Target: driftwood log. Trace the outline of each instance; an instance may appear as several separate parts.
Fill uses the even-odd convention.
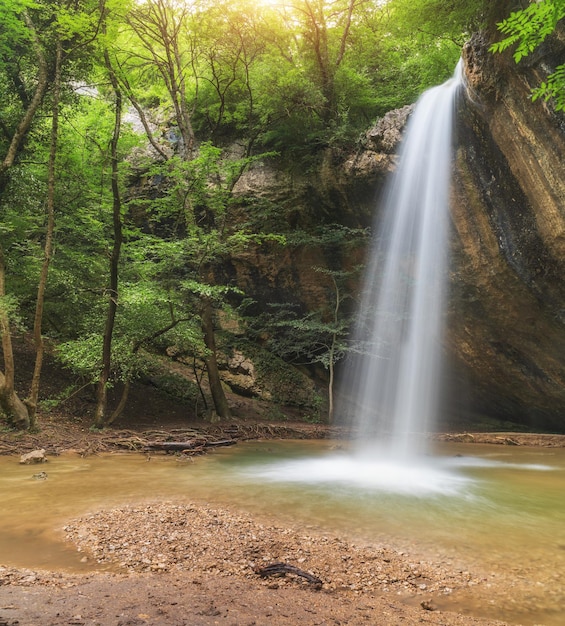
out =
[[[304,578],[310,583],[318,587],[321,587],[323,583],[321,579],[314,575],[288,563],[276,562],[261,568],[257,567],[254,571],[263,578],[271,576],[283,576],[288,573]]]
[[[194,439],[183,442],[171,441],[150,441],[145,444],[144,449],[148,451],[180,452],[204,448],[226,446],[231,446],[238,442],[234,439],[229,439],[217,441],[211,441],[204,439]]]

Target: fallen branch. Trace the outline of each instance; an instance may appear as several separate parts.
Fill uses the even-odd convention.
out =
[[[208,441],[204,439],[193,439],[185,442],[157,441],[146,442],[145,450],[151,451],[180,452],[188,450],[194,450],[198,448],[203,448],[223,446],[230,446],[235,444],[236,440],[231,439],[218,441]]]
[[[305,578],[310,583],[320,587],[323,585],[322,580],[316,576],[297,567],[286,563],[276,562],[262,568],[254,568],[256,573],[263,578],[271,576],[283,576],[288,573]]]
[[[227,439],[229,440],[208,441],[206,442],[205,447],[219,447],[235,445],[238,441],[234,439]]]

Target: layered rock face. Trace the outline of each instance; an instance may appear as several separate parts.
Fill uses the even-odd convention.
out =
[[[450,363],[446,388],[450,418],[459,415],[471,426],[485,416],[531,427],[565,431],[565,116],[553,111],[550,104],[531,101],[530,91],[565,58],[565,29],[560,31],[517,67],[510,55],[493,55],[487,51],[492,36],[475,35],[463,51],[467,84],[458,102],[452,211],[452,245],[451,292],[446,347]],[[388,174],[395,169],[397,145],[412,110],[411,106],[389,114],[367,133],[357,153],[343,159],[328,156],[317,170],[295,173],[262,164],[240,180],[240,194],[264,197],[287,208],[287,218],[293,223],[337,222],[353,227],[370,225],[379,212],[378,194]],[[306,247],[281,250],[250,250],[232,263],[237,283],[260,300],[300,302],[306,311],[322,306],[327,294],[314,266],[341,266],[362,260],[364,250],[354,253],[335,250],[329,260],[321,249]]]
[[[307,312],[328,306],[328,292],[333,289],[331,280],[316,269],[348,270],[363,263],[366,255],[365,238],[357,238],[362,242],[344,249],[347,238],[316,245],[316,231],[325,226],[330,228],[342,226],[352,229],[363,229],[371,226],[378,215],[379,197],[387,177],[394,171],[397,160],[397,149],[407,122],[414,107],[410,105],[388,113],[372,128],[367,131],[355,153],[344,156],[327,151],[319,164],[305,169],[283,166],[277,162],[261,162],[256,164],[241,177],[234,190],[235,194],[243,199],[250,197],[275,206],[278,220],[284,222],[283,230],[302,230],[312,234],[304,245],[265,245],[252,247],[230,259],[231,267],[226,269],[238,286],[261,303],[295,303]],[[358,291],[359,285],[351,284],[351,291]]]
[[[541,102],[531,103],[530,90],[565,57],[565,39],[556,35],[525,63],[516,66],[510,56],[494,56],[487,52],[488,44],[482,36],[475,36],[463,51],[468,86],[459,103],[453,207],[453,249],[452,294],[450,316],[450,345],[456,373],[451,382],[459,391],[454,395],[460,399],[467,393],[468,404],[459,407],[530,426],[563,430],[565,426],[565,118]]]

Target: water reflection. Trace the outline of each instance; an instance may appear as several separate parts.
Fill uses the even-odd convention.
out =
[[[180,464],[165,458],[153,459],[149,464],[144,456],[116,454],[83,459],[73,456],[51,457],[48,463],[40,465],[20,465],[14,457],[0,457],[0,564],[36,568],[61,568],[72,571],[92,570],[94,564],[81,562],[82,556],[61,541],[61,529],[65,521],[94,509],[159,497],[184,496],[185,487],[176,486],[183,484],[174,476],[183,469]],[[43,480],[35,480],[32,476],[43,470],[48,476]]]

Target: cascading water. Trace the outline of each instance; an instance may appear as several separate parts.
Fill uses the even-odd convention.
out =
[[[353,425],[359,450],[357,454],[336,452],[320,457],[291,459],[251,468],[248,474],[263,480],[328,485],[334,494],[337,486],[381,493],[392,493],[402,497],[451,496],[468,493],[470,479],[459,473],[453,459],[425,457],[425,432],[431,429],[437,414],[447,277],[447,259],[453,113],[455,97],[462,80],[461,62],[450,82],[423,93],[410,120],[400,153],[398,167],[387,188],[382,222],[373,247],[354,342],[354,353],[343,379],[337,415]]]
[[[462,81],[461,61],[452,79],[424,93],[419,100],[409,122],[399,156],[398,166],[387,188],[380,227],[372,250],[357,327],[353,361],[344,377],[343,390],[349,407],[341,409],[358,431],[361,449],[374,453],[375,442],[382,443],[379,453],[399,460],[412,458],[422,451],[423,434],[431,429],[438,411],[438,399],[441,376],[441,358],[447,276],[449,203],[452,156],[452,131],[455,96]]]

